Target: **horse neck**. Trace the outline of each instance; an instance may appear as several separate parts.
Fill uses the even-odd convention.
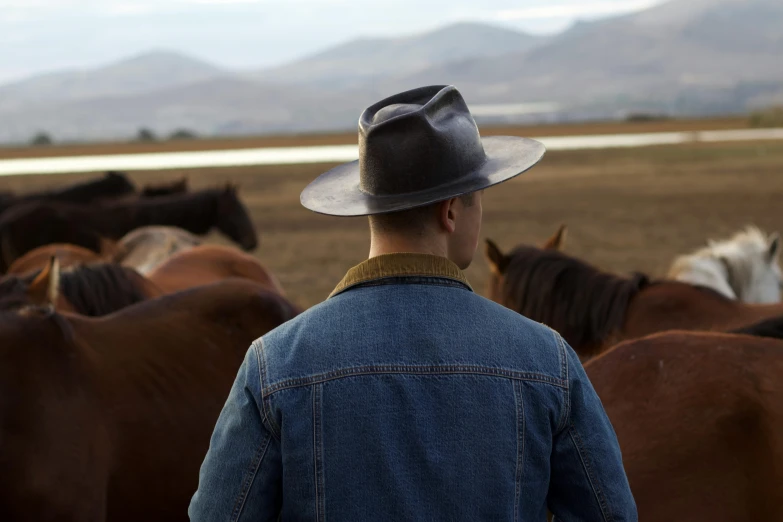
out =
[[[218,216],[218,203],[221,193],[217,190],[206,190],[195,193],[178,195],[166,197],[136,200],[128,202],[119,202],[109,208],[109,215],[115,218],[115,224],[107,224],[113,229],[109,232],[113,237],[118,238],[137,228],[154,225],[179,227],[197,235],[203,235],[207,233],[217,224]]]
[[[109,314],[152,297],[162,294],[151,282],[131,269],[111,264],[99,265],[82,267],[72,272],[63,274],[60,284],[61,299],[68,302],[64,309],[88,316],[101,316]]]
[[[532,270],[521,280],[514,281],[507,274],[504,292],[504,301],[511,304],[513,309],[534,320],[545,324],[558,331],[582,358],[591,357],[617,340],[625,322],[626,311],[631,300],[646,283],[647,278],[639,273],[630,279],[600,271],[577,260],[566,258],[542,261],[540,270]]]

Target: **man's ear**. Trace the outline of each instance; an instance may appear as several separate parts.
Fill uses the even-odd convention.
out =
[[[438,208],[439,224],[441,228],[451,234],[456,230],[457,214],[456,203],[459,198],[453,198],[443,201],[439,204]]]

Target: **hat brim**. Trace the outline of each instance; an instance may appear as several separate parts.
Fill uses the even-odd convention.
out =
[[[546,150],[543,144],[532,139],[508,136],[494,136],[481,139],[487,159],[478,169],[449,184],[418,192],[387,196],[376,196],[360,190],[360,169],[358,160],[338,166],[321,175],[304,189],[300,197],[301,204],[308,209],[321,214],[346,217],[374,215],[412,209],[488,188],[513,178],[527,171],[541,160]]]

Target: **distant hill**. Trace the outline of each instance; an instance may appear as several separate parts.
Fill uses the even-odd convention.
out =
[[[48,130],[56,139],[131,137],[142,125],[163,133],[183,126],[204,134],[230,134],[307,131],[354,128],[361,110],[372,102],[401,90],[428,84],[454,84],[460,88],[470,105],[491,105],[493,110],[536,104],[557,107],[556,114],[543,116],[564,119],[621,117],[629,112],[651,112],[685,116],[740,112],[783,100],[783,0],[674,0],[634,14],[577,24],[559,35],[542,38],[483,24],[458,24],[420,35],[350,42],[281,67],[248,73],[226,70],[174,53],[153,52],[98,69],[52,74],[0,87],[0,141],[26,140],[38,130]]]
[[[235,135],[271,132],[295,132],[303,129],[312,130],[349,129],[355,128],[359,112],[374,99],[372,95],[365,92],[320,93],[315,90],[302,87],[267,85],[231,77],[223,77],[141,94],[120,97],[116,96],[35,105],[16,110],[0,111],[0,141],[25,139],[38,129],[44,129],[58,140],[103,139],[110,137],[131,140],[142,126],[163,135],[184,127],[201,135]]]
[[[297,61],[277,68],[261,70],[252,74],[253,78],[266,82],[300,84],[298,83],[318,84],[322,87],[344,87],[392,75],[410,74],[430,67],[471,58],[483,58],[524,51],[540,43],[545,39],[509,29],[490,25],[474,23],[459,23],[421,34],[396,38],[365,38],[351,41]]]
[[[189,84],[228,73],[215,66],[175,52],[155,51],[132,57],[107,66],[90,69],[58,72],[37,76],[0,87],[0,107],[29,102],[67,101],[108,96],[123,96]]]
[[[588,23],[581,23],[550,41],[529,51],[485,59],[476,59],[441,65],[416,74],[397,78],[389,85],[396,89],[434,82],[453,83],[461,87],[477,101],[496,102],[517,96],[527,101],[557,101],[580,105],[619,107],[624,103],[654,107],[671,111],[737,111],[755,98],[780,89],[783,78],[783,3],[778,0],[675,0],[636,14]]]

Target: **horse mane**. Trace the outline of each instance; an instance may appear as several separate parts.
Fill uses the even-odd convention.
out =
[[[97,317],[109,314],[147,299],[144,292],[143,279],[135,270],[119,265],[107,263],[84,265],[62,273],[60,279],[60,293],[73,307],[77,313],[87,316]]]
[[[557,331],[578,351],[602,344],[616,331],[622,327],[630,300],[642,289],[651,283],[645,274],[636,273],[627,278],[600,271],[586,263],[555,250],[523,246],[512,251],[509,257],[510,261],[504,274],[503,297],[507,306],[533,320],[543,323]]]

